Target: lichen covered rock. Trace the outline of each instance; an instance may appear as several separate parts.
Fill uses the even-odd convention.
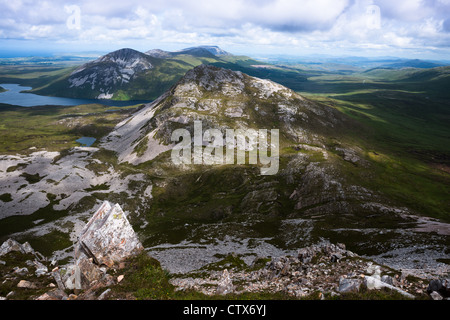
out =
[[[144,249],[126,216],[119,204],[113,206],[106,200],[91,218],[81,233],[75,249],[75,263],[66,268],[63,275],[63,282],[66,289],[86,289],[90,287],[95,283],[100,283],[104,281],[109,282],[107,270],[125,259],[137,254]]]
[[[108,201],[105,201],[87,224],[85,228],[81,233],[75,255],[76,259],[86,256],[93,259],[94,263],[98,265],[105,265],[110,267],[126,258],[136,254],[144,249],[121,207],[117,203],[113,208]]]

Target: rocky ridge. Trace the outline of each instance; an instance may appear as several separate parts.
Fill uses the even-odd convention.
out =
[[[208,57],[215,56],[227,56],[231,55],[231,54],[217,46],[199,46],[187,48],[177,51],[172,52],[159,49],[153,49],[146,52],[145,53],[153,57],[160,58],[164,58],[175,57],[179,55],[188,54],[188,55]]]

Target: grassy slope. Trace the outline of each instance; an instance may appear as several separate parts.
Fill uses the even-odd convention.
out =
[[[29,64],[31,65],[0,65],[0,83],[16,83],[24,86],[39,87],[56,80],[74,70],[76,67],[63,64],[52,65],[50,66],[35,65]]]
[[[99,138],[106,134],[114,127],[118,120],[123,118],[129,111],[127,108],[117,108],[94,104],[69,107],[48,106],[28,108],[0,105],[0,154],[13,154],[17,153],[24,154],[29,153],[32,146],[38,149],[44,148],[50,151],[60,151],[80,144],[74,141],[82,136],[87,136]],[[117,112],[105,112],[105,110],[117,109]]]
[[[302,93],[310,98],[333,106],[366,126],[370,130],[355,136],[358,145],[365,146],[366,153],[375,165],[376,170],[367,185],[376,190],[380,190],[424,214],[450,221],[450,202],[448,198],[450,191],[450,129],[448,125],[450,117],[450,103],[447,96],[450,83],[449,67],[426,70],[388,70],[357,74],[351,76],[333,75],[315,77],[309,80]]]

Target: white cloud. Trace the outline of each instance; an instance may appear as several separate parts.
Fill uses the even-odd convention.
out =
[[[140,40],[148,44],[148,50],[154,44],[226,44],[230,46],[252,46],[274,48],[284,52],[308,47],[329,50],[346,47],[387,49],[392,48],[421,48],[448,47],[450,43],[450,0],[276,0],[206,0],[202,1],[168,0],[154,0],[146,2],[135,0],[86,0],[74,1],[36,0],[0,0],[0,39],[46,39],[54,42],[94,44],[98,45],[102,41],[119,46],[128,42]],[[76,5],[80,7],[82,25],[80,30],[69,30],[66,25],[69,14],[64,10],[64,5]],[[379,6],[381,14],[378,25],[374,25],[366,10],[371,5]]]

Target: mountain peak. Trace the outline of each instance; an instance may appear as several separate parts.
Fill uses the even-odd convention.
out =
[[[228,55],[232,55],[226,51],[222,49],[218,46],[197,46],[195,47],[186,48],[180,51],[183,51],[181,52],[189,51],[200,50],[204,50],[210,53],[215,56]]]
[[[107,54],[97,59],[96,61],[101,62],[107,61],[116,62],[125,62],[133,60],[145,58],[145,54],[142,53],[136,50],[128,48],[123,48],[118,50],[117,50]]]
[[[85,64],[76,69],[68,79],[70,88],[79,88],[83,90],[87,88],[98,93],[97,99],[105,98],[109,99],[113,97],[113,92],[120,86],[127,83],[137,74],[153,68],[150,57],[145,54],[130,48],[125,48],[109,53],[101,57],[94,61]]]
[[[275,95],[283,99],[290,99],[294,97],[303,101],[302,97],[291,90],[279,84],[269,80],[252,77],[239,71],[235,71],[211,65],[202,64],[188,71],[182,79],[181,78],[176,87],[177,94],[197,96],[196,92],[201,92],[208,91],[216,95],[218,94],[227,97],[234,97],[238,95],[244,95],[248,97],[248,93],[245,88],[252,90],[255,98],[265,100]]]
[[[251,128],[276,128],[285,133],[285,137],[296,143],[311,143],[322,144],[320,133],[342,122],[342,117],[334,109],[312,103],[288,88],[269,80],[252,77],[241,72],[208,65],[200,65],[190,70],[168,91],[155,101],[139,111],[121,124],[105,140],[101,147],[118,152],[118,161],[137,164],[152,160],[160,154],[172,149],[171,133],[182,124],[191,131],[194,120],[203,121],[208,127],[221,129],[234,128],[242,129]],[[298,130],[294,128],[303,128]]]
[[[193,47],[185,48],[184,49],[172,52],[167,51],[159,49],[153,49],[146,52],[145,54],[158,58],[163,58],[163,59],[172,57],[176,57],[178,55],[186,54],[198,57],[214,58],[218,56],[227,56],[231,54],[217,46],[197,46]]]
[[[144,53],[146,54],[153,57],[158,58],[167,58],[171,57],[171,53],[170,52],[159,49],[153,49],[146,52]]]

